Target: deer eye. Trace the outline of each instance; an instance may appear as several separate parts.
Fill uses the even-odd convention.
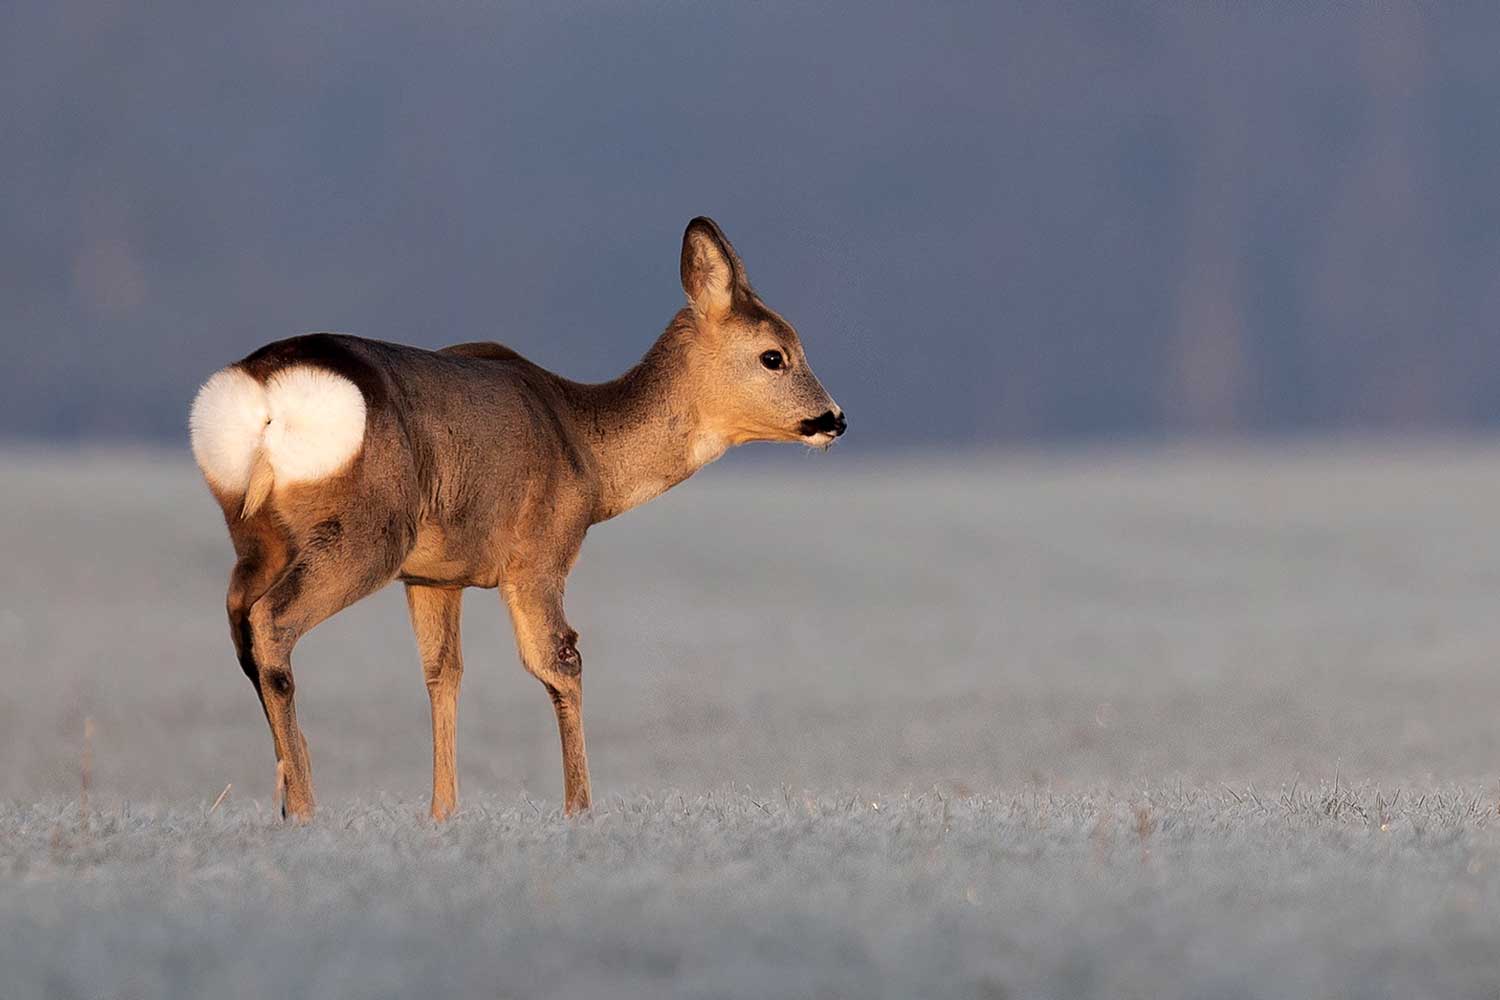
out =
[[[764,367],[770,370],[778,370],[785,367],[785,361],[781,352],[776,350],[770,350],[763,352],[760,356],[760,360]]]

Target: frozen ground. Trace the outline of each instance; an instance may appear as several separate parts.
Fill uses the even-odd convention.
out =
[[[183,462],[153,454],[0,454],[0,997],[411,996],[429,991],[481,996],[1388,997],[1493,995],[1500,980],[1500,669],[1500,450],[1467,445],[1385,448],[1325,444],[1295,449],[865,460],[848,453],[769,465],[735,456],[646,508],[595,529],[569,587],[570,617],[582,636],[596,814],[577,823],[559,820],[557,742],[545,694],[519,668],[494,594],[468,597],[458,819],[439,829],[421,819],[429,775],[426,702],[398,588],[389,589],[319,628],[297,650],[298,698],[323,812],[309,829],[285,829],[273,818],[270,740],[253,693],[231,658],[221,603],[230,552],[215,508]],[[84,718],[93,719],[89,809],[78,806]]]

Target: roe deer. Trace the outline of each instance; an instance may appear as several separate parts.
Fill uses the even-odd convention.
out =
[[[189,417],[193,455],[224,513],[237,558],[229,579],[227,611],[237,659],[261,698],[283,782],[282,815],[305,820],[315,808],[307,744],[296,722],[290,653],[300,637],[327,618],[397,578],[403,581],[431,702],[433,745],[432,817],[444,820],[456,806],[455,721],[462,667],[459,632],[462,588],[499,588],[508,607],[522,663],[550,694],[561,736],[566,814],[589,808],[591,797],[581,712],[582,660],[563,610],[564,584],[588,528],[657,496],[737,444],[755,440],[794,441],[826,448],[845,431],[845,418],[809,368],[796,331],[753,292],[736,252],[714,221],[697,217],[685,230],[679,264],[688,302],[638,364],[613,382],[582,384],[554,375],[497,343],[469,343],[434,351],[322,332],[273,343],[214,374],[197,394]]]

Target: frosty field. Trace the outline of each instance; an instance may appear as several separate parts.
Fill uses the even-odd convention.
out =
[[[271,742],[257,702],[231,654],[221,601],[232,554],[216,509],[184,458],[148,452],[0,452],[0,997],[508,996],[513,997],[1492,997],[1500,986],[1500,543],[1500,448],[1469,444],[1321,444],[1217,451],[1147,450],[863,459],[851,452],[775,462],[734,455],[652,504],[592,530],[567,597],[585,661],[585,713],[597,808],[576,822],[557,815],[561,780],[553,715],[541,687],[520,669],[498,597],[468,594],[459,739],[460,814],[441,828],[424,819],[430,767],[426,696],[397,586],[323,624],[296,649],[298,713],[310,746],[321,813],[308,828],[285,828],[274,815]],[[92,721],[88,802],[80,801],[85,718]]]

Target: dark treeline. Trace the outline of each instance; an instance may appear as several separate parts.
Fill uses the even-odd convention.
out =
[[[0,436],[181,438],[187,400],[203,375],[264,341],[315,328],[428,344],[494,337],[578,378],[607,377],[635,360],[677,307],[676,240],[689,216],[714,214],[737,243],[766,299],[800,326],[818,372],[850,413],[856,442],[983,442],[1079,435],[1477,426],[1500,420],[1500,17],[1492,4],[1001,3],[967,5],[585,4],[566,11],[467,2],[202,5],[22,0],[0,14]]]

